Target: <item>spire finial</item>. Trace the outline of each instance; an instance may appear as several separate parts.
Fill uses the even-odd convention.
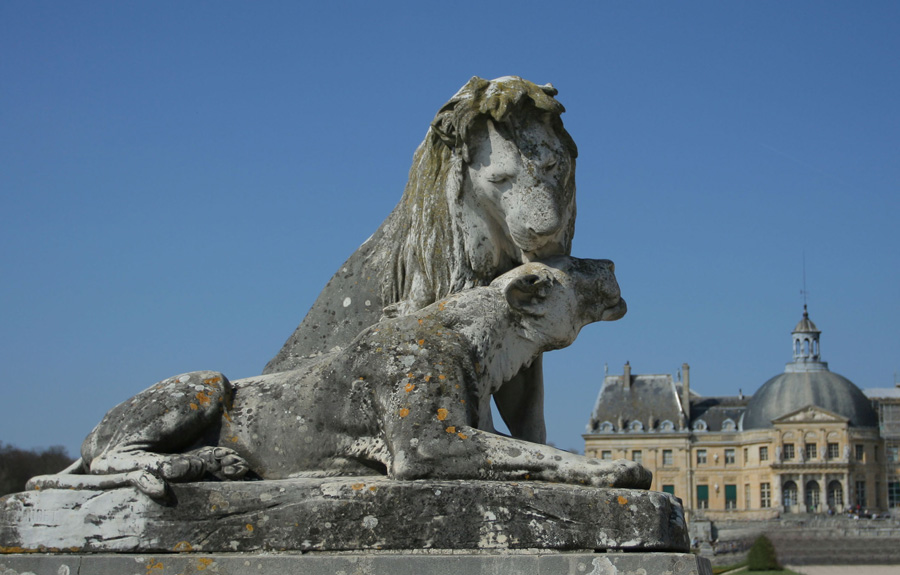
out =
[[[803,296],[803,300],[804,318],[808,318],[807,303],[808,292],[806,288],[806,280],[805,257],[805,252],[803,252],[802,259],[802,284],[801,295]]]

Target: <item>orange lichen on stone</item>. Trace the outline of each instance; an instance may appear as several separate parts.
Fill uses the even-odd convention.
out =
[[[403,418],[409,415],[410,411],[408,408],[400,408],[399,413],[399,417]]]
[[[215,377],[208,378],[203,380],[203,384],[208,385],[214,385],[219,383],[223,380],[219,377],[217,376]]]
[[[150,558],[146,566],[148,573],[153,569],[157,569],[161,570],[165,569],[163,563],[153,558]]]
[[[377,486],[370,486],[369,489],[369,491],[373,492],[377,491]]]
[[[425,382],[429,382],[432,376],[429,374],[424,377]]]
[[[211,398],[207,392],[201,391],[196,394],[195,396],[198,401],[200,405],[207,405],[211,403]]]
[[[442,374],[438,376],[441,381],[442,379],[442,381],[446,379],[446,376]]]
[[[625,505],[628,503],[628,499],[626,497],[622,496],[618,496],[617,499],[618,503],[621,505]]]
[[[468,438],[468,436],[461,432],[457,433],[457,435],[460,439],[464,440]]]
[[[253,525],[248,523],[245,527],[247,531],[251,532],[254,530],[254,526]]]
[[[456,429],[455,426],[448,426],[445,431],[448,433],[456,433]]]
[[[415,385],[411,383],[408,383],[404,388],[407,393],[412,391],[415,387]]]
[[[197,571],[204,571],[208,567],[214,563],[214,560],[210,558],[198,558],[197,563]]]
[[[406,374],[407,378],[412,379],[414,378],[414,374],[411,372],[410,372]]]
[[[417,342],[419,346],[423,346],[425,342],[424,338],[417,341]]]
[[[174,546],[173,549],[176,552],[189,552],[193,550],[192,545],[187,541],[181,541]]]
[[[443,311],[445,307],[446,303],[446,301],[441,301],[438,305],[438,307],[439,311]]]
[[[351,485],[351,489],[355,491],[359,491],[365,488],[365,484],[363,483],[356,483]]]
[[[439,421],[443,421],[448,417],[449,413],[447,409],[443,408],[439,408],[437,411],[437,418]]]
[[[198,405],[194,403],[190,403],[189,406],[191,410],[198,410],[199,408],[199,406]]]

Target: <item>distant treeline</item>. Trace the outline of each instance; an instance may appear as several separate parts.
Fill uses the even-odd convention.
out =
[[[57,473],[70,465],[74,460],[62,446],[55,446],[42,450],[25,450],[0,442],[0,496],[12,493],[24,491],[27,480],[32,477],[37,475]]]

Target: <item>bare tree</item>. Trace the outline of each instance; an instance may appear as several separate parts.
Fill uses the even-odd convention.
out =
[[[23,491],[28,479],[34,476],[59,472],[71,464],[74,460],[62,446],[54,446],[41,450],[25,450],[0,442],[0,496],[10,493]]]

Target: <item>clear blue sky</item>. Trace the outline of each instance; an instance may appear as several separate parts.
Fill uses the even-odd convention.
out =
[[[900,2],[532,2],[2,2],[0,10],[0,441],[24,447],[63,445],[72,453],[108,408],[161,379],[190,370],[217,369],[233,379],[257,374],[285,341],[339,264],[374,231],[400,198],[414,151],[435,112],[471,76],[517,75],[559,88],[566,126],[579,145],[577,227],[573,255],[613,258],[630,313],[619,322],[588,326],[573,347],[545,357],[549,439],[562,447],[583,447],[582,434],[607,364],[617,374],[628,359],[636,373],[674,373],[684,361],[692,365],[692,386],[706,396],[751,393],[790,361],[790,331],[801,317],[804,252],[810,314],[822,331],[822,354],[832,369],[864,387],[890,387],[900,366]]]

